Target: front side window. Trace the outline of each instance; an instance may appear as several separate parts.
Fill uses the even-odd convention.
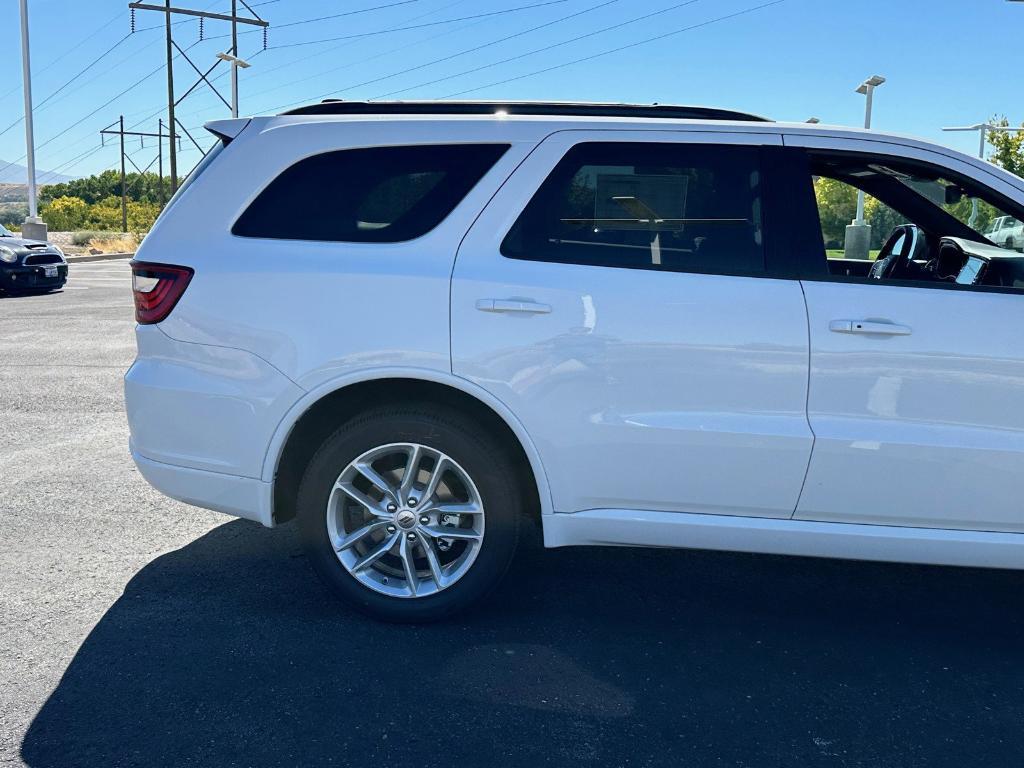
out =
[[[970,179],[957,177],[940,168],[916,161],[854,153],[815,151],[809,153],[828,274],[842,278],[865,278],[883,283],[895,281],[933,287],[951,286],[1024,290],[1024,233],[1016,229],[1022,207]],[[864,196],[863,228],[855,226],[858,192]]]
[[[502,243],[502,254],[512,258],[617,267],[737,274],[762,274],[765,268],[761,217],[761,179],[758,149],[751,147],[657,143],[618,143],[596,142],[573,146],[540,188]]]
[[[237,220],[231,233],[245,237],[325,241],[382,243],[408,241],[425,234],[440,224],[509,147],[504,144],[478,145],[423,145],[341,150],[307,157],[285,170],[264,189]]]

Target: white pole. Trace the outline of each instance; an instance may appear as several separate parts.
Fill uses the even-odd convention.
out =
[[[231,111],[233,119],[238,117],[238,66],[237,59],[239,54],[237,40],[237,0],[232,0],[231,10],[232,18],[231,26],[232,44],[232,54],[236,60],[231,62],[231,78],[232,104]]]
[[[32,101],[27,0],[20,0],[22,46],[23,84],[26,134],[29,211],[28,221],[38,224],[34,142],[33,119],[33,105]]]
[[[864,126],[865,129],[869,129],[871,124],[872,107],[874,86],[867,83],[865,92],[866,100]],[[862,190],[858,190],[857,199],[857,210],[855,224],[864,224],[865,194]]]

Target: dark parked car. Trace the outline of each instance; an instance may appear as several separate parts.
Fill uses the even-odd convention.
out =
[[[67,280],[68,265],[63,253],[57,246],[45,242],[19,238],[0,224],[0,290],[10,293],[44,292],[62,288]]]

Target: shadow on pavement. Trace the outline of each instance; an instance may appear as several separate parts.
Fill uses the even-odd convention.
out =
[[[1024,757],[1022,574],[679,551],[592,549],[542,551],[536,543],[523,549],[499,592],[487,607],[453,624],[420,627],[382,625],[349,613],[333,601],[303,559],[291,529],[269,531],[235,520],[143,568],[90,634],[23,739],[22,757],[31,766],[310,765],[442,766],[567,765],[702,765],[985,766],[1020,765]]]

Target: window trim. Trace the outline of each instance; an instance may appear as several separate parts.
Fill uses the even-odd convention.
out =
[[[619,139],[611,136],[606,139],[591,137],[581,138],[565,148],[554,163],[533,187],[527,199],[507,229],[498,240],[498,253],[501,258],[543,264],[561,264],[588,269],[603,269],[640,270],[654,273],[687,274],[768,279],[797,279],[795,265],[783,256],[788,250],[773,245],[775,239],[769,224],[769,210],[782,210],[772,200],[773,181],[770,172],[775,164],[769,162],[770,153],[785,149],[777,145],[750,143],[735,143],[714,141],[712,134],[707,140],[672,142],[661,138],[648,141],[633,139]],[[673,267],[652,268],[646,264],[602,264],[588,263],[568,258],[534,258],[506,254],[502,247],[516,225],[544,186],[559,168],[570,152],[584,144],[640,144],[648,146],[695,147],[711,146],[723,149],[752,149],[756,152],[761,186],[761,210],[762,250],[765,266],[761,271],[728,270],[697,267],[684,269]]]

